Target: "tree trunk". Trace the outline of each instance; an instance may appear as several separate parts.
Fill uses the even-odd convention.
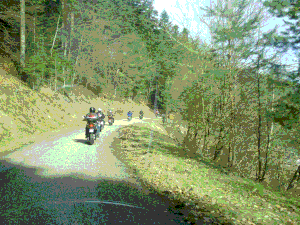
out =
[[[215,151],[214,155],[213,160],[216,160],[219,155],[220,154],[223,147],[223,144],[222,146],[218,148],[218,145],[221,143],[222,135],[221,135],[224,128],[223,125],[222,125],[220,129],[219,134],[218,142],[215,147]]]
[[[78,47],[76,56],[75,65],[73,65],[73,70],[71,79],[71,83],[72,87],[74,86],[75,76],[75,72],[77,68],[78,63],[79,55],[81,51],[81,47],[83,39],[83,36],[84,32],[83,33],[81,36],[80,42]],[[84,31],[85,31],[85,25],[84,27]],[[71,92],[72,94],[72,91]]]
[[[33,17],[34,23],[33,35],[34,33],[34,39],[33,43],[34,41],[34,46],[33,51],[35,55],[36,53],[36,43],[35,39],[36,35],[36,24],[35,19],[36,21],[36,16],[34,13]],[[34,78],[32,80],[33,84],[33,90],[35,90],[35,84],[36,80],[33,80],[34,79],[36,79],[36,71],[34,70],[33,72]],[[34,68],[36,68],[36,64],[34,62]]]
[[[26,45],[25,34],[26,28],[25,11],[25,0],[21,0],[20,3],[20,16],[21,20],[20,29],[20,62],[22,72],[25,67],[25,51]]]
[[[293,176],[293,177],[290,182],[286,190],[286,191],[292,188],[293,187],[293,183],[296,179],[297,177],[297,173],[300,178],[300,165],[299,165]]]
[[[199,130],[198,131],[196,127],[195,129],[193,138],[189,143],[189,152],[194,155],[195,155],[198,149],[197,140],[197,138]],[[197,128],[197,125],[196,126]]]
[[[191,126],[192,125],[188,124],[188,128],[187,133],[183,140],[183,147],[186,148],[187,148],[187,145],[189,141],[189,139],[191,132],[190,133]]]
[[[64,53],[64,57],[66,60],[67,54],[68,40],[69,36],[66,33],[70,34],[68,23],[68,18],[69,8],[67,3],[66,5],[66,0],[62,0],[61,2],[62,6],[62,22],[63,20],[61,31],[64,31],[64,33],[62,33],[64,37],[65,42],[63,43]]]
[[[154,115],[157,109],[157,103],[158,89],[158,78],[157,80],[158,76],[156,79],[156,88],[155,95],[154,110]]]
[[[114,80],[113,81],[115,94],[114,95],[116,96],[117,87],[117,83],[116,79],[117,79],[119,73],[119,69],[118,69],[115,74]]]
[[[207,135],[208,137],[207,132],[207,126],[205,126],[204,135],[203,146],[202,150],[202,154],[206,151],[207,147]]]
[[[36,17],[34,13],[33,17],[34,23],[34,31],[33,29],[34,37],[34,49],[36,47],[35,43],[37,42],[35,42],[36,30],[36,21],[35,23]],[[34,50],[34,52],[35,52],[35,51]]]
[[[268,157],[270,145],[270,137],[272,134],[273,127],[273,123],[271,121],[271,127],[269,135],[268,133],[267,141],[267,145],[266,154],[264,168],[262,175],[259,179],[259,183],[260,182],[264,181],[266,173],[268,169]],[[269,129],[269,126],[267,122],[267,126]]]
[[[55,82],[54,80],[55,84],[55,92],[57,88],[57,72],[56,59],[55,60]]]
[[[74,59],[74,57],[76,57],[74,53],[75,53],[74,36],[74,12],[70,9],[68,17],[70,17],[69,20],[69,38],[68,59],[69,61]]]
[[[234,111],[233,98],[231,101],[231,105],[230,122],[230,128],[229,137],[228,154],[228,167],[232,167],[233,166],[234,154],[234,148],[233,141],[235,133],[234,130]]]
[[[271,117],[269,117],[269,121],[267,123],[267,127],[269,131],[269,123],[271,123],[271,127],[267,137],[267,142],[266,155],[265,159],[264,170],[262,176],[259,181],[261,182],[265,179],[266,171],[267,173],[268,159],[268,153],[269,155],[271,141],[270,140],[273,134],[273,126],[274,128],[273,122]],[[274,93],[274,84],[272,84],[272,99],[270,103],[271,107],[271,110],[273,113],[274,109],[273,104],[275,96]]]
[[[67,49],[68,45],[67,44],[67,40],[64,44],[64,56],[65,60],[67,56]]]
[[[52,58],[52,53],[55,43],[56,38],[58,31],[59,27],[58,29],[59,24],[60,16],[59,14],[59,18],[58,18],[56,31],[54,36],[52,46],[50,51],[51,55]]]
[[[257,138],[258,144],[257,142],[258,160],[258,171],[256,175],[256,179],[259,180],[261,179],[262,166],[261,155],[261,123],[262,125],[261,116],[261,101],[260,96],[261,98],[260,87],[260,79],[258,71],[259,67],[259,62],[261,55],[260,55],[258,60],[257,73],[257,82],[258,100],[258,123]]]

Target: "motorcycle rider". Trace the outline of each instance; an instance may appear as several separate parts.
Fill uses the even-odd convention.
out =
[[[114,119],[112,110],[110,109],[107,115],[108,117],[108,119],[112,119],[112,120],[114,124]]]
[[[144,113],[142,109],[141,110],[139,113],[142,118],[144,114]]]
[[[83,117],[87,120],[88,124],[93,123],[99,119],[98,115],[94,112],[96,111],[94,107],[90,107],[90,112],[85,116]],[[86,134],[85,132],[86,139],[88,136],[88,131],[89,129],[87,125],[86,127]],[[95,136],[99,137],[100,130],[101,129],[97,127],[97,135]]]
[[[132,118],[132,114],[133,114],[130,110],[127,114],[127,116]]]
[[[104,121],[105,117],[104,113],[103,113],[101,108],[98,108],[98,110],[97,114],[99,117],[99,128],[100,126],[101,121],[103,121],[103,125],[104,124],[106,123]]]
[[[162,117],[163,125],[165,122],[166,116],[163,112]]]

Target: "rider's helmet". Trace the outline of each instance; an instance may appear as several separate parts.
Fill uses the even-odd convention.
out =
[[[94,107],[90,107],[90,113],[95,113],[95,111],[96,111]]]
[[[98,108],[98,112],[101,112],[103,110],[100,108]]]

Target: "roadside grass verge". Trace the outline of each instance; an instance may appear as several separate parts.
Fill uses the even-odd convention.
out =
[[[126,127],[119,129],[119,138],[114,141],[113,146],[115,155],[129,167],[131,168],[134,174],[148,186],[150,190],[154,190],[163,195],[166,195],[174,204],[173,211],[184,215],[186,219],[194,223],[201,217],[209,218],[219,224],[299,224],[300,220],[300,204],[298,200],[286,196],[282,193],[274,192],[251,180],[234,175],[227,175],[209,163],[190,158],[186,155],[184,150],[176,145],[170,137],[158,131],[152,131],[154,135],[150,147],[149,145],[150,141],[151,125],[145,123]]]

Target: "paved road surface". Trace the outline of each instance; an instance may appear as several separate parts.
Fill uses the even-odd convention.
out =
[[[117,134],[116,130],[123,125],[133,124],[141,121],[134,118],[130,123],[125,120],[116,121],[113,126],[106,126],[102,132],[100,137],[92,147],[86,143],[84,132],[85,128],[67,133],[55,133],[52,137],[46,138],[2,157],[0,164],[0,192],[2,204],[0,206],[0,220],[5,224],[103,224],[186,224],[179,215],[172,214],[166,211],[166,206],[160,197],[153,195],[142,195],[140,183],[129,176],[126,172],[125,166],[111,153],[110,146]]]

